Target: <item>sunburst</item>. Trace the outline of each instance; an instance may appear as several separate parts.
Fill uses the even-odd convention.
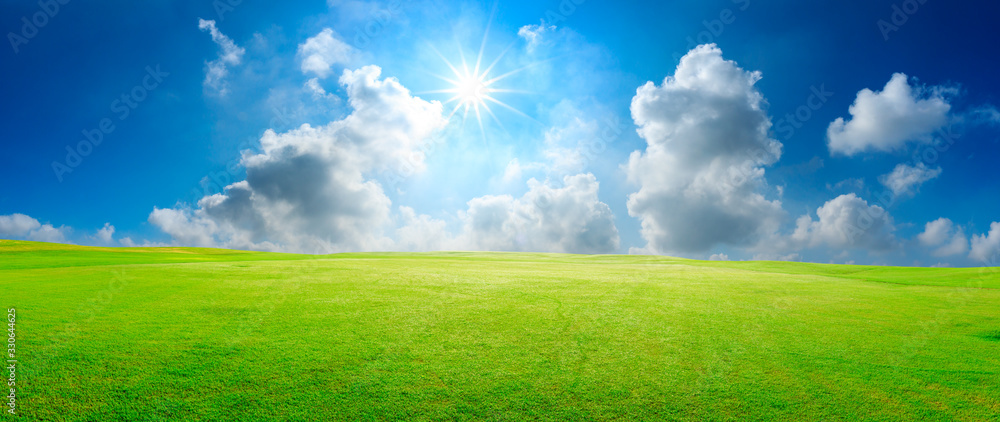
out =
[[[503,129],[503,125],[492,109],[491,104],[508,110],[529,119],[534,120],[526,114],[497,98],[494,94],[505,93],[528,93],[521,90],[502,88],[497,83],[534,65],[528,65],[496,76],[492,76],[495,67],[512,47],[514,43],[509,44],[488,66],[483,67],[483,58],[486,47],[491,24],[486,27],[474,66],[470,68],[460,47],[459,49],[460,65],[456,66],[431,44],[430,48],[443,60],[451,72],[452,76],[432,75],[450,84],[449,88],[431,91],[426,93],[444,93],[452,96],[443,103],[447,104],[456,103],[448,115],[449,120],[462,110],[463,120],[468,118],[470,111],[474,114],[485,139],[485,129],[483,121],[483,113],[487,114]],[[495,6],[490,18],[491,23],[496,9]]]

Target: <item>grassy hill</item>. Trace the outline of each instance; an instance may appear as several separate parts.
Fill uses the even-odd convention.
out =
[[[1000,419],[1000,269],[921,269],[764,262],[707,262],[647,256],[587,256],[511,253],[349,254],[310,256],[184,248],[96,248],[0,240],[0,306],[17,308],[18,416],[8,419],[53,421],[264,420],[934,420],[994,421]]]

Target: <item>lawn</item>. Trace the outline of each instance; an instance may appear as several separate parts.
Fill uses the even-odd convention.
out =
[[[768,262],[706,262],[664,257],[505,253],[353,254],[311,256],[185,248],[98,248],[0,240],[0,306],[16,309],[17,415],[6,419],[39,421],[390,420],[777,420],[887,421],[920,420],[997,421],[1000,417],[1000,269],[925,269]]]

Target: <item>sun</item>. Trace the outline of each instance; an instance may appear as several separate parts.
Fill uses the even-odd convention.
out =
[[[449,84],[450,88],[427,92],[451,94],[444,104],[456,103],[447,117],[451,119],[458,111],[463,111],[463,118],[467,117],[471,112],[475,114],[481,129],[483,129],[482,117],[484,113],[491,117],[502,126],[492,109],[491,104],[511,110],[520,115],[527,116],[494,96],[498,93],[514,93],[518,90],[500,88],[496,84],[508,77],[523,70],[523,68],[493,77],[491,73],[510,47],[504,50],[489,66],[483,67],[483,52],[486,42],[486,36],[484,36],[483,43],[474,66],[470,69],[463,54],[459,53],[461,57],[461,63],[457,66],[453,64],[439,52],[434,49],[451,71],[453,75],[447,76],[433,75]]]
[[[485,106],[485,99],[491,92],[488,86],[481,76],[477,75],[466,75],[457,81],[454,91],[461,105],[468,105],[472,104]]]
[[[490,25],[488,24],[484,33],[481,45],[474,65],[470,67],[461,49],[459,49],[460,63],[456,66],[432,45],[428,45],[443,61],[451,71],[451,75],[445,76],[431,73],[433,76],[449,84],[448,88],[424,92],[447,94],[451,96],[443,104],[455,104],[447,116],[449,120],[461,110],[463,120],[473,112],[485,139],[485,130],[483,122],[483,114],[489,115],[502,129],[503,125],[498,119],[491,106],[501,107],[529,119],[534,120],[529,116],[497,98],[495,94],[506,93],[528,93],[524,91],[499,87],[497,83],[532,66],[531,64],[502,74],[497,76],[493,76],[494,69],[509,50],[514,46],[513,42],[509,45],[488,65],[484,66],[483,58],[489,33]]]

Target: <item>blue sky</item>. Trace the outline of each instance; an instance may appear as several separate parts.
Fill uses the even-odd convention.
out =
[[[822,262],[907,265],[994,265],[1000,246],[1000,183],[993,163],[1000,149],[1000,85],[993,66],[1000,50],[992,23],[1000,8],[995,2],[883,1],[836,3],[746,0],[611,3],[586,0],[528,2],[320,1],[279,4],[260,2],[4,2],[0,16],[7,42],[0,50],[4,125],[0,196],[0,237],[106,245],[190,245],[321,253],[354,250],[420,250],[463,249],[598,253],[655,253],[705,259],[783,259]],[[464,59],[471,72],[481,52],[481,67],[500,80],[450,102]]]

